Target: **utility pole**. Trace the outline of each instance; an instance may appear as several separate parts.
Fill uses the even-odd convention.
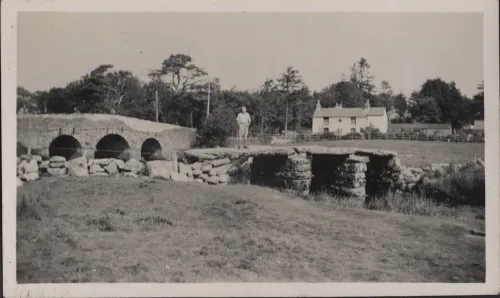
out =
[[[286,92],[285,98],[286,102],[286,106],[285,121],[285,139],[287,136],[287,132],[288,124],[287,126],[288,120],[288,89]]]
[[[209,79],[208,84],[208,92],[207,107],[207,118],[208,118],[210,110],[210,100],[211,84],[210,86],[211,81]]]
[[[207,119],[209,115],[210,111],[210,105],[211,87],[211,80],[214,78],[210,77],[208,78],[203,78],[192,82],[192,84],[193,84],[200,81],[207,81],[208,79],[208,85],[207,96],[208,94],[207,101],[206,118],[204,119]]]
[[[158,94],[157,90],[155,90],[155,94],[156,108],[156,122],[159,122],[159,109],[158,98]]]

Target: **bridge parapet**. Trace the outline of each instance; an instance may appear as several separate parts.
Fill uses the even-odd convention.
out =
[[[129,151],[128,156],[138,158],[144,155],[145,151],[152,150],[165,156],[170,156],[173,152],[189,148],[195,137],[196,130],[179,126],[148,121],[116,115],[80,114],[76,115],[19,115],[17,121],[17,142],[38,152],[43,156],[51,156],[51,145],[53,150],[57,149],[66,150],[66,156],[71,152],[86,156],[90,158],[98,151],[107,151],[111,154],[115,151]],[[144,148],[144,144],[150,146],[150,148]]]

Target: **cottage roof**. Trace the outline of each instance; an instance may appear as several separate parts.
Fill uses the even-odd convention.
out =
[[[447,123],[389,123],[388,125],[388,129],[451,129],[451,124]]]
[[[385,111],[385,107],[370,107],[368,110],[363,108],[322,108],[314,112],[313,117],[354,117],[377,116],[383,116]]]

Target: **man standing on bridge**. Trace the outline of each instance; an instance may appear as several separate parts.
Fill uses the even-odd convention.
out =
[[[247,145],[247,141],[249,126],[251,122],[251,120],[250,116],[246,111],[246,107],[242,105],[241,111],[238,115],[236,119],[239,127],[238,140],[238,149],[242,148],[241,147],[241,139],[243,139],[243,145],[245,149],[248,149]]]

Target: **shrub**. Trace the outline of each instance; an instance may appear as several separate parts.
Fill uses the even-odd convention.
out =
[[[230,138],[233,134],[236,129],[236,117],[233,112],[229,109],[225,107],[219,107],[212,112],[204,122],[201,128],[197,132],[197,147],[214,147],[219,146],[223,147],[228,145]]]
[[[432,172],[422,178],[417,185],[417,191],[422,195],[440,202],[452,205],[461,205],[484,206],[485,202],[485,175],[484,168],[471,163],[459,168],[453,165],[451,165],[442,172],[438,171]]]
[[[127,161],[131,159],[134,155],[134,153],[132,149],[128,149],[121,152],[116,156],[116,159],[120,159],[126,162]],[[74,156],[69,159],[71,159],[77,156]]]
[[[165,158],[161,152],[156,152],[152,154],[148,157],[148,161],[161,160],[167,160],[167,158]]]
[[[342,135],[342,139],[361,139],[365,137],[360,133],[356,132],[351,132],[347,134],[343,136]]]
[[[17,142],[17,154],[18,158],[19,156],[27,154],[28,149],[27,146],[26,146],[19,142]]]
[[[372,136],[376,136],[380,134],[381,134],[380,130],[376,127],[371,124],[369,124],[371,125],[365,128],[361,128],[360,132],[367,138]]]
[[[324,139],[332,139],[336,137],[336,134],[333,132],[324,132],[321,134],[321,138]]]

